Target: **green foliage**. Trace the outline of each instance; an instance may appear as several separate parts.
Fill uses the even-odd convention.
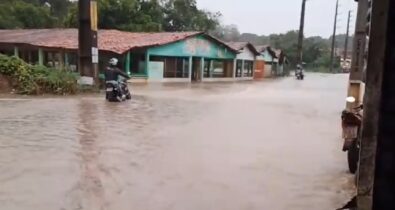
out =
[[[31,94],[35,92],[37,88],[37,87],[34,81],[34,78],[31,73],[31,69],[29,65],[28,65],[23,61],[22,60],[15,57],[10,57],[0,54],[0,73],[11,77],[17,85],[18,92],[24,94]]]
[[[116,29],[128,31],[141,32],[178,31],[207,31],[215,29],[219,24],[218,18],[220,17],[220,13],[213,13],[198,9],[195,0],[98,0],[98,18],[99,28],[104,29]],[[78,2],[66,0],[0,0],[0,29],[25,28],[78,27]]]
[[[281,49],[285,52],[286,56],[292,67],[296,65],[297,52],[298,36],[298,31],[290,31],[284,34],[272,34],[268,36],[259,36],[255,34],[246,33],[240,35],[236,38],[230,39],[225,41],[241,41],[250,42],[256,45],[269,45],[275,48]],[[332,37],[325,39],[321,37],[317,36],[313,36],[304,39],[303,46],[303,61],[307,64],[306,68],[311,70],[323,72],[328,72],[330,65],[330,49]],[[341,34],[336,36],[337,46],[344,47],[346,35]],[[339,59],[335,59],[334,67],[339,69],[340,63]],[[351,49],[353,38],[349,36],[349,50]]]
[[[43,5],[38,5],[33,1],[29,1],[17,0],[13,1],[5,0],[0,3],[0,29],[17,28],[45,28],[52,27],[56,26],[57,18],[51,15],[50,7]]]
[[[215,29],[219,24],[218,18],[220,17],[220,13],[213,13],[206,11],[200,10],[197,8],[195,0],[150,0],[146,1],[138,0],[98,0],[99,29],[116,29],[128,31],[141,32],[179,31],[207,31]],[[64,25],[67,27],[77,27],[78,22],[77,17],[77,4],[73,4],[69,6],[68,13],[64,19]]]
[[[76,93],[77,89],[77,77],[70,72],[53,69],[50,69],[44,66],[33,66],[26,63],[22,60],[14,56],[10,57],[5,55],[0,54],[0,74],[12,77],[13,82],[11,83],[15,84],[15,87],[20,94],[38,94],[42,93],[61,94],[72,94]]]
[[[214,30],[219,24],[218,18],[222,15],[219,13],[213,13],[197,9],[196,0],[167,0],[164,7],[165,18],[164,19],[164,27],[165,31],[191,31],[195,30],[200,31],[207,31]]]
[[[44,66],[32,66],[32,70],[34,74],[34,79],[39,88],[39,91],[43,93],[63,94],[76,94],[78,86],[77,85],[77,80],[76,76],[72,73],[67,71],[55,69],[48,68]]]
[[[213,30],[212,29],[209,33],[214,36],[218,38],[227,42],[238,40],[240,36],[240,33],[237,26],[235,25],[225,25],[223,26],[221,25],[219,26]],[[253,39],[255,38],[250,38]]]

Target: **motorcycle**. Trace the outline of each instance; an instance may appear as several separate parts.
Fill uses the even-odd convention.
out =
[[[106,82],[106,100],[110,101],[111,102],[120,102],[128,100],[131,100],[131,94],[129,88],[128,88],[126,79],[123,78],[118,81],[110,81]]]
[[[125,79],[121,79],[119,82],[119,84],[123,93],[124,93],[126,101],[127,100],[131,100],[132,96],[131,97],[131,93],[127,85],[127,80]]]
[[[302,70],[296,70],[295,75],[297,80],[303,80],[304,78],[304,74]]]
[[[362,105],[349,110],[347,109],[343,111],[341,116],[342,122],[343,137],[344,141],[343,147],[343,151],[347,153],[347,157],[348,165],[350,173],[355,174],[357,171],[359,159],[360,144],[360,140],[359,136],[362,124],[362,117],[363,119],[362,113],[363,107]],[[356,102],[354,97],[348,97],[346,102],[352,103]]]

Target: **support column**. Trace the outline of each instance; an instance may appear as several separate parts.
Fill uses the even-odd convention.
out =
[[[65,66],[68,67],[69,67],[69,55],[66,51],[64,54]]]
[[[19,57],[19,48],[15,46],[14,49],[14,55],[15,57]]]
[[[145,67],[145,73],[148,78],[149,76],[149,67],[150,55],[148,51],[146,52]]]
[[[203,56],[201,59],[201,64],[200,77],[200,81],[203,81],[204,77],[204,67],[205,61]]]
[[[365,75],[364,68],[365,64],[364,60],[366,45],[367,44],[366,31],[367,20],[366,16],[369,10],[369,0],[358,0],[358,9],[357,13],[353,44],[353,52],[351,61],[351,65],[349,81],[348,96],[352,96],[356,98],[356,102],[353,104],[347,103],[347,108],[350,108],[359,104],[363,102],[363,97],[364,87],[365,86],[364,81],[364,73]]]
[[[209,69],[209,77],[212,78],[213,70],[212,72],[213,68],[213,60],[210,60]]]
[[[190,56],[189,59],[188,74],[189,80],[191,83],[192,79],[192,74],[193,60],[192,56]]]
[[[65,70],[65,52],[63,51],[61,51],[59,55],[59,61],[60,69]]]
[[[371,27],[369,39],[369,51],[366,74],[366,91],[364,99],[364,110],[359,169],[358,184],[358,210],[392,210],[394,205],[395,192],[393,187],[395,183],[393,176],[395,169],[393,161],[395,158],[395,148],[394,144],[395,134],[393,127],[395,109],[394,105],[395,97],[395,86],[393,82],[395,77],[394,69],[395,65],[393,58],[395,54],[395,28],[393,21],[395,18],[395,2],[390,0],[373,1],[371,13]],[[358,72],[363,72],[361,68]]]
[[[242,67],[241,74],[241,78],[244,78],[244,72],[245,64],[245,60],[242,60]]]
[[[236,78],[237,63],[237,59],[235,58],[233,61],[233,72],[232,77],[235,78]]]
[[[42,66],[44,65],[44,53],[42,48],[39,48],[38,53],[38,64]]]
[[[33,64],[34,62],[32,60],[32,53],[29,49],[28,56],[28,62],[29,64]]]
[[[125,64],[125,70],[126,72],[130,77],[131,73],[131,68],[130,70],[131,64],[131,54],[129,50],[126,55]]]

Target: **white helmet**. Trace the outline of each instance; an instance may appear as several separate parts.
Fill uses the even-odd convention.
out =
[[[118,64],[118,59],[116,58],[112,58],[109,60],[109,64],[115,66]]]

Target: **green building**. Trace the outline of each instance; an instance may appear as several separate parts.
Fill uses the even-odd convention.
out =
[[[112,57],[117,57],[120,61],[119,67],[136,79],[151,82],[181,82],[204,81],[230,81],[235,80],[235,60],[238,52],[223,42],[209,35],[202,32],[149,33],[138,33],[124,32],[116,30],[99,30],[98,34],[99,52],[99,65],[101,72],[104,68],[108,60]],[[23,30],[0,30],[0,53],[11,54],[18,56],[28,62],[60,68],[67,69],[78,72],[78,61],[77,57],[78,49],[78,29],[25,29]]]

